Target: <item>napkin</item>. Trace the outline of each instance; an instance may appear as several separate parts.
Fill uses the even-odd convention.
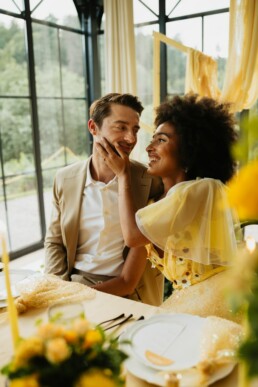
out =
[[[243,337],[243,327],[237,323],[218,317],[210,316],[205,319],[200,344],[200,361],[197,365],[197,369],[202,372],[203,378],[208,377],[214,373],[219,368],[229,363],[236,363],[236,352]]]
[[[18,313],[24,313],[29,309],[47,307],[57,302],[60,303],[68,303],[77,302],[86,299],[91,299],[95,297],[96,292],[97,291],[83,284],[74,282],[65,281],[54,275],[50,274],[46,274],[41,276],[31,278],[17,285],[20,295],[15,301]]]

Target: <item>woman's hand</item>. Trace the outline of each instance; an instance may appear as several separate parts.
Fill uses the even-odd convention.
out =
[[[115,150],[104,137],[100,137],[100,142],[96,142],[95,144],[97,151],[99,154],[103,159],[108,167],[114,172],[116,176],[120,177],[128,174],[130,167],[129,169],[130,164],[128,155],[122,151],[122,150],[118,144],[115,144]]]

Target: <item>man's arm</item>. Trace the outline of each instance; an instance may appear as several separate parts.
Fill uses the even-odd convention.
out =
[[[54,274],[60,277],[65,280],[69,279],[67,263],[67,252],[65,247],[63,241],[60,222],[60,213],[59,200],[57,192],[56,182],[55,180],[53,190],[53,203],[50,226],[47,231],[44,244],[45,250],[45,273],[50,274]]]
[[[119,277],[114,278],[100,284],[97,284],[92,287],[97,290],[119,296],[126,296],[132,294],[137,286],[144,272],[147,260],[146,259],[146,249],[143,247],[139,247],[135,248],[131,248],[128,253],[127,257],[124,263],[123,269]]]

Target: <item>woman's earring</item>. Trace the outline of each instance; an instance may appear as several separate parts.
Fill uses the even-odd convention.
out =
[[[188,173],[188,169],[189,171],[188,167],[185,167],[184,170],[185,173]]]

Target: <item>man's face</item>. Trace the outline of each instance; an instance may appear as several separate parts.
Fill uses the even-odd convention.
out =
[[[139,124],[139,114],[131,108],[129,107],[117,104],[111,104],[111,114],[103,120],[101,128],[99,128],[93,120],[89,120],[89,129],[94,137],[94,142],[99,140],[97,138],[104,137],[108,141],[113,148],[118,144],[126,154],[130,154],[136,144],[137,140],[137,134],[140,127]]]

